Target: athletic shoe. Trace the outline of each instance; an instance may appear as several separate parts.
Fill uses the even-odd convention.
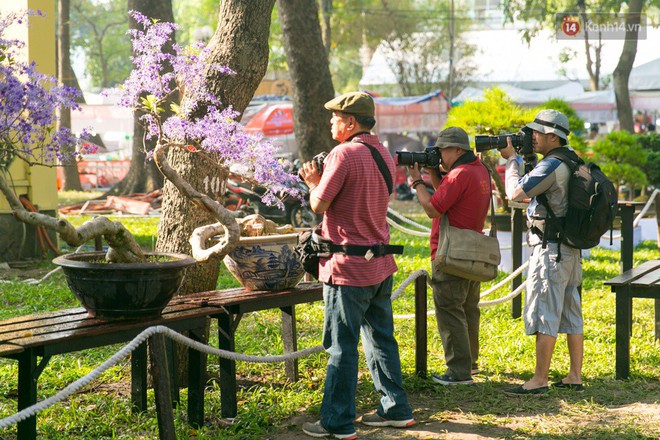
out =
[[[521,385],[511,389],[505,390],[504,391],[505,394],[516,396],[527,395],[536,395],[545,394],[549,392],[549,387],[545,386],[532,389],[526,389]]]
[[[316,421],[318,422],[312,423],[308,422],[303,424],[303,432],[308,435],[312,437],[321,438],[332,438],[349,440],[353,440],[358,438],[356,432],[348,434],[343,434],[331,433],[321,426],[320,421]]]
[[[414,425],[416,421],[412,418],[403,420],[394,420],[386,419],[380,416],[376,413],[372,413],[370,414],[366,414],[361,417],[361,422],[367,426],[382,427],[407,428]]]
[[[447,374],[441,375],[432,375],[432,379],[433,381],[442,385],[470,385],[474,383],[472,378],[465,379],[463,380],[457,379]]]

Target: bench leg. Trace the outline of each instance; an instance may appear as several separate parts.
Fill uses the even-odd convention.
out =
[[[172,406],[170,376],[165,345],[165,337],[160,333],[149,338],[149,346],[151,354],[151,368],[154,384],[154,390],[160,440],[176,440],[176,435],[174,423],[174,416]]]
[[[176,360],[176,353],[177,345],[171,338],[165,338],[165,346],[168,369],[170,376],[171,396],[173,408],[177,408],[180,402],[179,384],[177,370],[178,372],[178,366]]]
[[[147,389],[148,385],[147,380],[147,344],[145,341],[131,353],[131,374],[132,378],[131,383],[132,412],[134,413],[147,411]]]
[[[206,367],[206,355],[199,351],[189,347],[188,354],[188,419],[191,426],[198,428],[204,425],[204,394]],[[191,330],[189,333],[190,337],[196,341],[200,342],[204,339],[203,336],[206,329],[202,328],[197,330]]]
[[[282,336],[284,352],[289,353],[295,352],[297,348],[296,320],[295,315],[295,306],[280,307],[282,314]],[[294,381],[298,381],[298,360],[296,359],[285,360],[285,373],[289,380]]]
[[[38,375],[36,354],[28,348],[20,357],[18,361],[18,409],[19,411],[37,403],[37,389]],[[19,440],[31,440],[36,439],[37,435],[36,415],[18,423],[17,430]]]
[[[426,275],[415,279],[415,342],[416,340],[415,354],[416,374],[421,377],[427,377],[427,353],[428,349],[427,340],[427,280]]]
[[[615,367],[616,373],[615,375],[616,379],[626,379],[629,377],[630,365],[630,332],[632,308],[632,298],[628,295],[629,289],[626,287],[621,287],[620,290],[615,292],[616,298],[616,316],[615,320],[616,324],[616,331],[615,335],[616,343],[616,356]]]
[[[221,416],[224,418],[234,418],[237,414],[237,396],[236,365],[235,361],[221,357],[219,360],[221,401]],[[232,323],[232,315],[229,313],[218,315],[219,348],[223,350],[235,351],[234,329]]]

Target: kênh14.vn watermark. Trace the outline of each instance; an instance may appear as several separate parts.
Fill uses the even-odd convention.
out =
[[[603,13],[595,13],[581,14],[572,12],[555,14],[556,24],[556,38],[562,40],[578,39],[583,40],[585,36],[585,31],[589,39],[617,40],[621,40],[625,39],[626,33],[636,31],[638,35],[637,39],[646,39],[647,29],[647,20],[645,14],[625,14]],[[638,19],[632,20],[630,19],[638,17]]]

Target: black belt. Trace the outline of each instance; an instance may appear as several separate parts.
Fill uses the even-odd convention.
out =
[[[329,253],[342,253],[351,256],[365,256],[370,250],[372,253],[372,257],[379,257],[390,254],[402,254],[404,247],[401,245],[390,245],[380,244],[368,246],[364,245],[343,245],[329,244],[327,245]]]
[[[404,246],[400,245],[378,244],[374,245],[351,245],[353,244],[339,245],[335,244],[330,241],[319,236],[318,234],[314,233],[313,236],[313,240],[318,247],[320,255],[325,254],[340,253],[350,256],[364,256],[371,255],[367,258],[380,257],[390,254],[402,254],[403,252]]]

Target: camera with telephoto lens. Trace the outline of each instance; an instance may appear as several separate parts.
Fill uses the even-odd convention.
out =
[[[479,135],[475,135],[475,148],[477,152],[487,151],[493,149],[502,149],[507,147],[507,137],[511,137],[512,144],[517,153],[523,156],[529,155],[533,153],[532,138],[532,128],[524,127],[519,132],[512,134],[506,134],[497,136]]]
[[[441,161],[441,156],[439,148],[435,147],[428,147],[422,152],[396,151],[397,160],[396,162],[397,166],[411,166],[418,162],[420,167],[436,167],[440,165]]]

